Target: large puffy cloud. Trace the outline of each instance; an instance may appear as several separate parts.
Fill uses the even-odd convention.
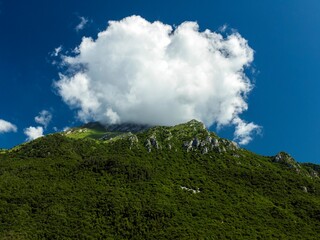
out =
[[[24,129],[24,133],[27,137],[27,141],[30,141],[38,138],[43,136],[43,131],[44,131],[43,127],[40,126],[36,127],[31,126],[29,127]]]
[[[244,70],[253,60],[253,50],[249,47],[247,42],[240,34],[235,32],[225,37],[218,33],[207,30],[200,32],[196,22],[185,22],[175,28],[157,21],[152,23],[138,16],[132,16],[119,21],[110,21],[107,29],[99,33],[96,39],[84,37],[81,43],[75,50],[74,56],[63,56],[63,65],[67,66],[67,71],[60,74],[60,78],[54,85],[65,102],[73,108],[78,109],[78,117],[84,121],[95,120],[107,123],[130,122],[154,125],[171,125],[184,122],[193,119],[201,120],[208,126],[215,124],[220,127],[226,125],[234,124],[236,128],[235,138],[244,143],[241,136],[248,136],[260,127],[252,123],[246,123],[239,118],[240,114],[248,109],[246,97],[253,87],[250,81],[245,75]]]
[[[0,119],[0,134],[3,133],[11,132],[15,132],[17,131],[17,127],[13,124],[7,121]]]

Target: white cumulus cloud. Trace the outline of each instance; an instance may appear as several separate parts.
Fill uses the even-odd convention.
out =
[[[51,121],[52,119],[52,115],[49,111],[45,110],[41,110],[43,111],[39,112],[39,115],[34,118],[35,122],[42,125],[43,125],[46,129],[48,125]]]
[[[44,131],[43,127],[39,126],[38,127],[34,127],[30,126],[30,127],[24,129],[24,133],[27,137],[27,139],[25,140],[30,141],[36,139],[43,136],[43,131]]]
[[[0,134],[3,133],[11,132],[15,132],[17,131],[17,127],[13,124],[7,121],[0,119]]]
[[[78,110],[78,117],[84,121],[94,120],[109,123],[130,122],[154,125],[173,125],[193,119],[201,120],[208,126],[215,124],[219,127],[232,124],[236,126],[235,138],[244,144],[250,140],[244,141],[242,136],[249,136],[258,126],[252,123],[245,123],[247,127],[243,127],[244,122],[238,116],[248,109],[246,97],[253,87],[244,70],[253,62],[253,51],[249,46],[246,40],[239,33],[235,32],[225,37],[219,33],[208,30],[200,31],[197,22],[185,22],[174,28],[159,21],[150,22],[139,16],[132,16],[119,21],[109,21],[108,27],[98,34],[97,38],[84,37],[80,45],[75,50],[76,54],[71,56],[64,56],[63,62],[68,68],[65,73],[60,73],[60,79],[55,82],[55,87],[62,98],[69,106]]]

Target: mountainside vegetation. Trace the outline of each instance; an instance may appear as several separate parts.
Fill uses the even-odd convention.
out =
[[[320,192],[319,165],[298,163],[289,154],[281,152],[274,156],[261,156],[239,147],[236,143],[219,137],[206,129],[202,123],[194,120],[172,127],[132,125],[105,126],[95,123],[42,137],[9,150],[0,150],[0,239],[320,239]]]

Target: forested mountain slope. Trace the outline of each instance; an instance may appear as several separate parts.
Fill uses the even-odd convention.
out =
[[[283,152],[271,157],[261,156],[241,148],[231,141],[220,138],[215,134],[207,131],[202,123],[193,120],[187,123],[171,127],[155,127],[136,125],[103,126],[97,123],[93,123],[61,133],[52,134],[21,145],[10,150],[0,150],[0,239],[320,239],[320,193],[319,166],[312,164],[299,164],[287,154]]]

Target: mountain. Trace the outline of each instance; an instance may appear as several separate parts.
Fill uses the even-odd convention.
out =
[[[186,123],[171,127],[128,124],[109,125],[105,126],[98,123],[91,123],[59,133],[49,135],[0,153],[0,239],[318,239],[320,234],[320,165],[297,163],[288,153],[280,152],[274,156],[261,156],[240,147],[235,143],[208,131],[201,122],[193,120]]]
[[[83,139],[84,138],[90,138],[98,140],[107,140],[112,138],[123,134],[128,132],[135,133],[141,132],[150,128],[151,126],[143,124],[126,123],[120,124],[108,124],[104,125],[98,122],[91,122],[79,127],[70,129],[65,132],[65,135],[68,135],[68,137],[79,139],[79,138]]]

